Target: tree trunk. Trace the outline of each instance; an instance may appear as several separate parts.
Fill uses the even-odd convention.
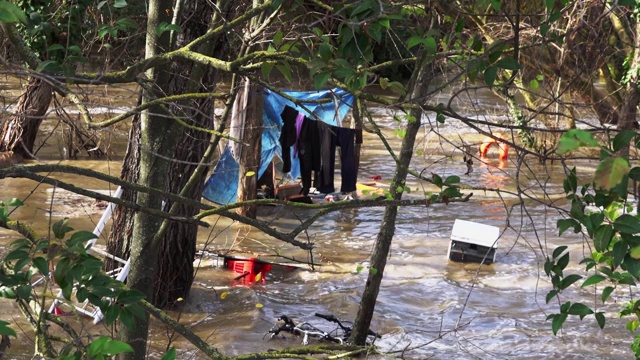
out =
[[[162,237],[158,251],[157,267],[149,300],[156,306],[163,308],[173,305],[180,299],[186,299],[193,281],[193,262],[195,257],[197,234],[197,225],[171,222]],[[178,145],[170,158],[174,159],[165,175],[168,180],[166,192],[180,193],[202,157],[210,141],[210,134],[195,130],[179,127]],[[166,87],[167,95],[200,92],[214,92],[217,84],[215,71],[206,66],[179,61],[172,66],[171,74],[175,74]],[[213,21],[211,6],[206,6],[201,2],[185,2],[180,18],[190,20],[181,26],[186,30],[181,42],[189,42],[198,34],[203,34],[209,28],[217,25],[221,15],[215,15]],[[167,104],[173,114],[189,124],[205,128],[212,128],[214,119],[214,102],[210,99]],[[111,253],[124,258],[129,256],[129,239],[133,231],[134,217],[133,211],[116,208],[108,247]],[[134,182],[138,180],[141,153],[139,122],[133,121],[129,147],[126,155],[121,176],[126,180]],[[200,200],[205,181],[204,177],[184,195],[196,200]],[[218,42],[214,39],[208,42],[198,49],[201,54],[212,55]],[[182,206],[175,215],[189,217],[197,214],[198,208]],[[135,201],[135,193],[124,191],[123,196]],[[224,14],[228,6],[221,2],[218,7]],[[165,202],[163,209],[169,209],[173,202]]]
[[[165,189],[167,184],[167,175],[170,169],[170,161],[179,135],[176,123],[161,106],[152,106],[141,114],[141,144],[143,148],[140,157],[140,167],[138,184],[157,189]],[[134,222],[130,249],[131,257],[131,267],[127,282],[132,289],[139,290],[150,300],[153,295],[154,277],[157,266],[157,258],[160,247],[156,238],[156,234],[163,220],[144,212],[137,212],[134,217]],[[172,0],[150,0],[148,7],[146,59],[169,49],[169,31],[158,35],[156,30],[161,22],[171,23],[171,19],[165,10],[172,8]],[[145,312],[144,317],[138,320],[134,329],[122,325],[120,334],[122,339],[133,347],[134,352],[121,356],[127,359],[145,359],[149,322],[149,315]],[[143,103],[163,96],[170,80],[170,75],[166,66],[160,66],[146,71],[147,88],[143,90]],[[161,198],[144,193],[138,193],[136,205],[161,210],[163,206]]]
[[[264,99],[261,87],[255,84],[251,84],[249,88],[249,100],[246,110],[247,114],[244,124],[244,133],[243,142],[248,144],[242,147],[239,165],[240,163],[238,190],[238,202],[242,201],[255,200],[257,197],[257,191],[258,171],[260,166],[261,154],[261,143],[263,128],[262,113],[263,101]],[[241,207],[237,209],[237,213],[252,218],[256,219],[256,206]],[[246,175],[252,173],[254,174],[249,176]]]
[[[636,19],[635,34],[635,43],[632,61],[630,65],[628,81],[626,87],[626,92],[623,103],[621,112],[620,121],[617,127],[621,130],[630,130],[637,126],[637,111],[640,95],[638,87],[639,85],[640,61],[640,51],[637,46],[640,46],[640,19]]]
[[[107,251],[112,254],[122,259],[127,259],[130,255],[130,242],[133,230],[133,219],[135,210],[119,205],[115,207],[112,216],[112,224],[107,243]],[[135,115],[130,128],[128,145],[120,175],[121,179],[133,183],[138,181],[140,162],[140,139],[141,135],[140,124],[140,115]],[[136,202],[137,198],[135,191],[128,189],[124,189],[121,198],[132,202]],[[106,270],[111,270],[120,265],[119,263],[107,257],[105,264]]]
[[[354,345],[365,345],[369,329],[381,283],[394,232],[398,208],[394,206],[387,206],[371,258],[371,266],[354,325],[350,340]],[[416,120],[408,122],[406,129],[406,134],[402,142],[399,159],[396,165],[396,171],[390,187],[391,196],[396,200],[401,199],[413,152],[416,137],[421,125],[422,111],[420,107],[414,107],[408,112]],[[431,57],[424,54],[422,58],[416,65],[412,78],[409,83],[409,99],[417,99],[420,103],[424,103],[430,81],[433,77],[433,70]]]
[[[25,91],[21,96],[16,107],[14,114],[4,123],[0,137],[0,152],[6,152],[11,151],[15,154],[19,155],[26,159],[32,159],[34,146],[39,127],[48,109],[52,99],[52,89],[51,85],[42,79],[35,77],[31,77]]]

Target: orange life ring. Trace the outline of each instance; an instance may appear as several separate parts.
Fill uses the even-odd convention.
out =
[[[493,144],[497,144],[499,151],[499,160],[507,160],[508,158],[509,145],[505,142],[501,142],[491,137],[486,137],[480,146],[479,151],[481,157],[486,157],[487,153],[489,149]],[[504,134],[500,133],[496,133],[494,137],[501,139],[506,140]]]

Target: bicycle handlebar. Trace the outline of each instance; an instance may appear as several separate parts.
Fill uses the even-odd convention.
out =
[[[315,313],[315,317],[319,317],[331,322],[340,323],[340,321],[333,315],[327,314]]]

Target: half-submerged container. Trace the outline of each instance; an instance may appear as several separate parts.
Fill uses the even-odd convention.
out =
[[[462,262],[472,262],[488,264],[495,262],[495,259],[499,235],[499,228],[497,227],[469,221],[456,219],[451,234],[451,240],[448,253],[448,258],[453,261]]]

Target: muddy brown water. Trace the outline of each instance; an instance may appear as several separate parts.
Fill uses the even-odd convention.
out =
[[[393,243],[371,327],[385,336],[376,343],[392,358],[403,352],[405,358],[466,359],[520,359],[561,358],[566,359],[633,358],[629,348],[631,336],[624,328],[624,320],[617,319],[614,306],[598,304],[593,292],[575,287],[563,294],[562,301],[582,301],[607,313],[607,327],[600,331],[592,315],[581,320],[569,318],[560,336],[554,336],[546,316],[559,310],[557,302],[545,305],[545,297],[551,286],[542,269],[546,253],[561,245],[568,245],[573,256],[568,270],[582,272],[578,261],[587,249],[579,236],[557,236],[556,221],[559,215],[531,198],[518,207],[516,197],[475,190],[463,190],[475,193],[467,203],[438,204],[427,207],[400,208]],[[234,273],[217,266],[217,257],[203,255],[193,288],[179,315],[182,322],[226,354],[239,354],[298,345],[301,339],[275,339],[268,342],[264,337],[278,316],[285,314],[299,321],[307,321],[329,330],[334,328],[313,316],[315,312],[330,313],[345,319],[354,319],[367,274],[367,265],[382,218],[383,209],[369,208],[332,213],[314,224],[305,236],[315,243],[314,260],[321,264],[315,271],[275,269],[266,276],[266,282],[249,287],[233,286]],[[414,159],[413,169],[447,175],[459,175],[466,186],[484,186],[514,191],[516,187],[516,174],[520,185],[534,199],[562,204],[562,170],[559,165],[531,163],[517,175],[513,154],[503,169],[495,157],[484,163],[476,161],[474,172],[466,176],[461,154],[448,141],[459,144],[459,136],[471,143],[482,139],[451,119],[438,127],[424,119],[445,136],[444,140],[426,130],[419,145],[424,151]],[[44,234],[53,221],[67,216],[74,228],[91,230],[103,210],[92,200],[24,179],[1,179],[0,198],[26,198],[26,205],[11,215]],[[251,228],[222,219],[206,219],[213,226],[199,233],[199,249],[214,253],[230,249],[283,262],[288,260],[275,257],[276,253],[306,261],[308,254],[269,238]],[[489,266],[451,262],[446,258],[454,219],[466,219],[500,227],[504,232],[499,242],[496,262]],[[366,135],[359,177],[361,181],[370,181],[368,177],[381,176],[380,185],[388,184],[393,174],[392,162],[374,135]],[[18,337],[9,351],[8,358],[30,358],[33,347],[27,326],[11,301],[0,300],[0,319],[18,324]],[[310,213],[293,213],[277,208],[262,208],[259,216],[285,229],[295,226]],[[119,161],[81,159],[62,163],[119,175]],[[393,114],[386,109],[375,109],[374,116],[381,122],[394,150],[399,148],[400,140],[393,135]],[[55,174],[58,178],[82,187],[104,191],[116,190],[105,183],[77,176]],[[167,338],[165,329],[156,323],[151,334],[151,358],[159,357]],[[178,338],[176,344],[180,359],[203,358],[193,346]],[[480,93],[477,100],[479,109],[487,110],[477,116],[495,117],[494,99]],[[51,143],[39,162],[59,163],[56,143]],[[410,197],[435,189],[412,180]],[[587,178],[595,165],[585,162],[576,164],[581,175]],[[1,253],[15,234],[2,230],[0,234]],[[51,120],[44,128],[43,138],[55,128]],[[506,228],[507,210],[514,210],[508,220],[512,228]],[[113,151],[122,156],[125,148],[121,145]],[[118,139],[126,138],[126,130],[114,135]],[[629,300],[620,295],[618,302]]]

